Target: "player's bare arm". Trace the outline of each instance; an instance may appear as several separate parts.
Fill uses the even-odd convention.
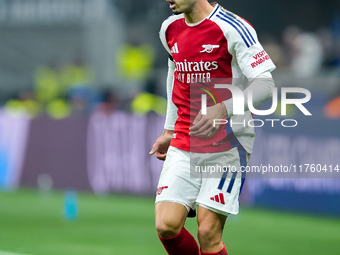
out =
[[[155,154],[158,159],[163,161],[166,159],[166,155],[172,138],[173,132],[173,130],[168,130],[164,129],[163,133],[156,141],[153,145],[151,150],[149,153],[149,155],[151,155]]]
[[[214,135],[218,129],[219,128],[219,124],[215,124],[214,121],[216,119],[221,119],[225,118],[228,114],[226,108],[224,104],[216,104],[216,105],[208,107],[207,108],[207,114],[205,115],[202,114],[202,111],[199,112],[195,119],[193,123],[193,126],[189,128],[190,132],[189,135],[191,136],[196,135],[210,137]]]

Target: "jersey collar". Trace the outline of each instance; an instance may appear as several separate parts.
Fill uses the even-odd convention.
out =
[[[216,4],[216,5],[212,11],[209,15],[210,16],[208,16],[202,20],[196,23],[187,23],[185,20],[186,25],[190,26],[191,27],[197,26],[198,25],[205,21],[207,19],[211,19],[213,17],[220,7],[219,4]]]

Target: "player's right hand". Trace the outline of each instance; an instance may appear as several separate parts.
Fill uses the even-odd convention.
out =
[[[149,155],[151,155],[155,154],[157,158],[157,159],[165,161],[164,160],[166,159],[166,155],[172,138],[173,131],[169,130],[164,130],[163,134],[159,137],[153,145],[151,150],[149,153]]]

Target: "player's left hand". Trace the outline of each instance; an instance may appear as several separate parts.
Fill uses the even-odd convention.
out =
[[[198,114],[195,119],[193,123],[193,126],[188,129],[190,130],[189,135],[192,136],[197,135],[205,137],[210,137],[214,135],[217,131],[219,127],[219,124],[214,124],[214,120],[218,119],[222,119],[226,117],[227,116],[227,112],[226,108],[224,104],[216,104],[216,105],[208,107],[207,108],[207,114],[203,115],[201,111]]]

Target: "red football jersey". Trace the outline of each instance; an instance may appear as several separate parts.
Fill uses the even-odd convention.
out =
[[[196,24],[186,24],[183,14],[171,16],[164,21],[160,33],[160,39],[170,55],[175,67],[172,100],[178,110],[178,116],[171,145],[183,150],[202,153],[225,151],[241,144],[250,153],[254,139],[254,128],[241,125],[231,127],[229,121],[227,125],[222,125],[213,137],[188,136],[189,128],[202,107],[201,94],[207,94],[207,107],[231,98],[231,92],[226,89],[215,89],[213,84],[232,84],[244,89],[244,79],[253,78],[264,72],[273,70],[275,66],[258,41],[253,27],[243,19],[217,5],[209,17]],[[249,111],[241,117],[241,121],[250,119],[251,115]],[[232,116],[236,121],[240,120],[240,116]]]

